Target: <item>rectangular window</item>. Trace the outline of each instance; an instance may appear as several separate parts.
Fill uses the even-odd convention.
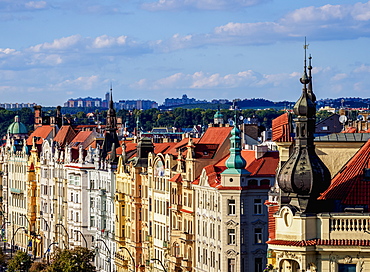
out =
[[[236,238],[235,229],[228,229],[228,244],[230,245],[234,245],[236,241]]]
[[[338,264],[338,272],[356,272],[356,264]]]
[[[254,214],[262,214],[262,199],[254,199]]]
[[[92,216],[90,218],[90,225],[91,227],[95,227],[95,218],[96,217]]]
[[[260,228],[255,228],[254,230],[255,244],[261,244],[262,242],[262,229]]]
[[[263,270],[262,262],[262,258],[255,258],[255,266],[254,264],[255,268],[254,271],[257,272],[262,272]]]
[[[235,203],[235,199],[228,199],[228,215],[234,215],[236,214],[235,205],[236,207]]]
[[[235,259],[231,258],[229,258],[228,261],[228,272],[234,272],[236,271],[235,267],[236,269],[235,264]]]

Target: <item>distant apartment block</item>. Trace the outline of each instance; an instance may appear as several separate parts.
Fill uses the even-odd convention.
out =
[[[205,103],[209,103],[205,100],[197,100],[194,98],[188,98],[186,94],[185,94],[181,97],[183,98],[167,98],[165,99],[164,106],[173,106],[187,104],[194,104]]]
[[[225,104],[231,102],[227,99],[213,99],[211,102],[211,103],[216,104]]]
[[[37,105],[35,104],[37,103],[0,103],[0,107],[3,108],[7,109],[24,108],[32,108]]]
[[[153,108],[158,108],[158,103],[154,101],[148,100],[119,100],[119,102],[117,103],[115,103],[116,108],[119,109],[133,110],[134,109],[145,110]]]
[[[69,99],[65,104],[64,102],[64,107],[101,107],[102,105],[102,99],[100,98],[94,98],[89,97],[85,98]]]

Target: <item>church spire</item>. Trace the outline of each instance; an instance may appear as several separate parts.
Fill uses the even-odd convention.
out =
[[[105,137],[102,148],[102,158],[105,159],[108,153],[112,151],[112,146],[118,147],[119,146],[119,142],[117,134],[117,122],[116,113],[114,109],[114,106],[112,92],[112,87],[111,85],[110,92],[110,96],[109,107],[107,113],[106,126],[105,133]]]
[[[302,212],[307,212],[318,211],[320,208],[317,202],[317,198],[330,184],[330,172],[317,155],[315,151],[314,140],[316,112],[316,108],[314,103],[311,99],[314,95],[311,88],[311,96],[308,92],[307,85],[310,81],[310,77],[307,76],[306,57],[306,50],[308,46],[305,42],[305,59],[304,72],[300,81],[303,85],[302,94],[294,106],[293,111],[297,116],[294,120],[296,124],[295,143],[294,149],[289,159],[281,168],[277,177],[277,181],[282,192],[282,201],[288,200],[281,204],[289,204],[295,206]]]
[[[238,127],[235,120],[235,125],[231,131],[230,144],[230,155],[224,165],[228,168],[222,173],[225,174],[249,174],[249,173],[245,168],[247,164],[241,154],[241,144],[240,131]]]

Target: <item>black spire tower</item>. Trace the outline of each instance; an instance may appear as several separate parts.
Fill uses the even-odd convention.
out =
[[[293,111],[298,116],[294,119],[296,126],[296,132],[294,149],[289,159],[281,168],[277,177],[277,181],[281,190],[281,205],[288,204],[295,207],[301,212],[318,212],[321,208],[317,200],[319,196],[330,184],[331,177],[329,171],[325,165],[317,155],[315,151],[314,140],[315,124],[316,106],[314,102],[316,98],[312,90],[311,77],[311,58],[310,56],[309,76],[307,75],[306,56],[306,50],[308,46],[305,42],[304,50],[305,49],[304,73],[300,81],[303,85],[302,94],[294,106]]]
[[[116,111],[114,110],[114,106],[112,94],[112,87],[111,85],[110,92],[110,96],[109,107],[107,113],[106,125],[105,132],[105,136],[102,148],[101,153],[102,158],[105,159],[107,155],[112,149],[112,147],[117,148],[115,147],[119,147],[119,142],[117,134],[117,124]]]

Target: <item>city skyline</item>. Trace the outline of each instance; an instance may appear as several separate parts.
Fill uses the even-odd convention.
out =
[[[317,1],[310,3],[297,1],[235,0],[204,0],[192,1],[169,0],[151,1],[113,0],[102,3],[94,0],[73,2],[68,0],[40,1],[17,0],[9,1],[0,1],[0,22],[3,37],[0,41],[0,91],[3,103],[35,102],[47,106],[54,106],[73,97],[101,97],[113,84],[114,100],[145,99],[155,100],[161,105],[166,97],[180,97],[184,94],[200,100],[247,98],[263,98],[274,101],[295,101],[300,95],[299,79],[303,70],[303,47],[305,35],[309,44],[308,52],[313,58],[313,71],[314,89],[318,98],[351,97],[368,97],[369,84],[366,80],[370,72],[370,62],[365,50],[369,41],[370,1],[351,1],[347,0]]]

